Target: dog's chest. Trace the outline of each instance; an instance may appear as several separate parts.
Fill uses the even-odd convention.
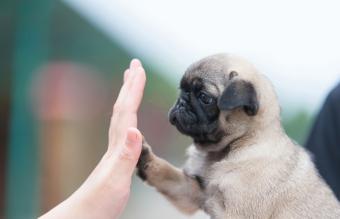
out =
[[[237,207],[241,201],[239,196],[235,191],[239,190],[235,187],[240,184],[240,178],[238,172],[232,166],[228,165],[223,161],[216,162],[212,162],[204,157],[196,157],[189,162],[187,164],[185,168],[186,172],[191,175],[194,176],[200,185],[204,194],[201,201],[201,208],[208,214],[213,218],[223,218],[227,215],[228,217],[235,216],[234,211]],[[234,206],[233,210],[229,207]]]
[[[222,185],[219,184],[219,180],[213,172],[214,172],[213,168],[212,163],[203,159],[199,159],[198,160],[196,156],[196,160],[190,160],[190,166],[186,166],[185,170],[189,174],[195,177],[198,183],[199,183],[204,195],[201,201],[201,208],[208,214],[213,218],[221,218],[226,209],[225,199],[224,195],[224,191],[221,190]],[[227,176],[219,176],[224,178]]]
[[[237,192],[239,191],[237,186],[240,180],[236,173],[227,173],[229,172],[222,173],[219,171],[215,171],[207,168],[204,173],[201,171],[202,190],[204,195],[202,201],[201,206],[202,210],[203,210],[213,218],[219,219],[222,218],[237,218],[243,215],[243,208],[246,208],[247,203],[242,202],[242,194]]]
[[[226,211],[226,207],[225,200],[223,192],[220,191],[218,187],[214,186],[207,186],[204,191],[205,196],[202,205],[202,209],[213,218],[221,218],[225,211]]]

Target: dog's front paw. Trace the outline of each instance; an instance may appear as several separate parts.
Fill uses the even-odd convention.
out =
[[[136,167],[137,167],[137,174],[143,181],[147,180],[147,170],[148,166],[151,161],[151,155],[152,151],[151,148],[145,140],[143,137],[143,141],[141,154]]]

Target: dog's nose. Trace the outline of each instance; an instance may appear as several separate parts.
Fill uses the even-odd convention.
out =
[[[173,115],[170,115],[170,123],[173,125],[177,123],[177,119],[175,115],[171,114]]]

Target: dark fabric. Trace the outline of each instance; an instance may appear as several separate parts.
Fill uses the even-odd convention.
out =
[[[340,84],[335,88],[334,88],[328,96],[315,121],[314,125],[312,129],[309,137],[306,143],[306,148],[311,151],[314,156],[314,160],[317,167],[319,171],[322,176],[333,190],[339,201],[340,199]]]

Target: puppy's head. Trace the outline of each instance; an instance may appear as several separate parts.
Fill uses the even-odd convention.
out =
[[[251,135],[264,128],[269,124],[279,120],[279,108],[275,93],[269,81],[254,68],[251,64],[240,58],[234,56],[223,54],[218,54],[203,59],[191,65],[186,71],[180,83],[180,95],[173,107],[170,109],[169,120],[180,132],[193,138],[196,146],[208,151],[217,151],[222,149],[236,141]]]

